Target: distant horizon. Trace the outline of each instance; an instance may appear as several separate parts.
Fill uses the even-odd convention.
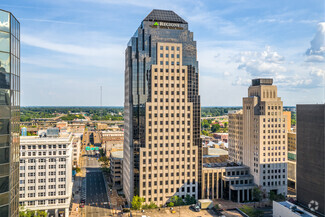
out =
[[[79,107],[87,108],[91,107],[102,108],[109,108],[116,107],[121,108],[125,106],[20,106],[23,107],[36,107],[34,108],[40,107],[44,107],[42,108],[46,107],[57,108],[55,107],[60,108],[76,107],[80,108]],[[217,107],[222,108],[236,108],[234,107],[242,108],[242,106],[202,106],[201,104],[201,108],[202,107],[210,108],[208,107],[215,108]],[[285,108],[292,108],[297,106],[282,106]],[[297,105],[299,105],[298,103]]]

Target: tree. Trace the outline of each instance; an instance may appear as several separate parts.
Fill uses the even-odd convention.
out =
[[[203,135],[209,136],[209,133],[207,131],[203,130],[201,131]]]
[[[204,119],[202,121],[202,128],[209,129],[210,128],[210,124],[209,124],[208,120]]]
[[[46,217],[48,216],[48,212],[47,214],[46,212],[42,210],[43,211],[37,210],[32,210],[26,209],[28,210],[23,210],[19,212],[19,217],[35,217],[33,216],[37,217],[35,216],[40,217]]]
[[[212,133],[213,132],[216,132],[220,130],[220,126],[217,122],[217,124],[213,124],[211,128]]]
[[[185,198],[185,204],[188,205],[195,204],[196,202],[196,201],[195,197],[193,197],[188,194],[187,194]]]
[[[142,205],[145,200],[143,197],[140,197],[136,195],[136,196],[133,197],[131,204],[132,204],[132,208],[136,210],[140,210],[142,207]]]
[[[228,124],[228,122],[225,122],[224,125],[225,128],[227,128]]]
[[[78,167],[75,168],[76,173],[78,173],[82,170]]]
[[[281,194],[276,194],[275,192],[271,191],[270,191],[268,196],[269,200],[274,201],[272,200],[276,201],[280,202],[278,201],[283,201],[285,200],[285,196]]]
[[[262,192],[260,187],[255,187],[253,190],[253,201],[256,202],[260,202],[262,199]],[[254,206],[255,208],[255,204],[254,202]]]
[[[174,205],[174,203],[173,202],[169,202],[167,205],[167,207],[173,207]]]
[[[171,197],[171,200],[170,200],[175,206],[179,206],[184,205],[184,202],[181,197],[175,196]]]

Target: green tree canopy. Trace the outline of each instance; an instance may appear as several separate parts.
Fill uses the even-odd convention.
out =
[[[177,196],[173,196],[172,198],[171,196],[170,202],[172,202],[175,206],[179,206],[184,205],[184,202],[182,198]]]
[[[196,200],[195,197],[193,197],[188,194],[187,194],[185,198],[185,204],[187,205],[196,204]]]
[[[211,128],[212,133],[213,132],[216,132],[220,130],[220,125],[218,124],[213,124]]]
[[[142,205],[145,200],[143,197],[140,197],[136,195],[136,196],[133,197],[131,204],[132,204],[132,208],[136,210],[140,210],[142,207]]]

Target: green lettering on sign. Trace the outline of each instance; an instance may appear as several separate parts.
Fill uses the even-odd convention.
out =
[[[94,147],[91,147],[91,150],[94,150]]]
[[[156,22],[155,21],[154,26],[158,26],[158,23]]]
[[[90,147],[88,146],[86,146],[86,150],[90,150]]]

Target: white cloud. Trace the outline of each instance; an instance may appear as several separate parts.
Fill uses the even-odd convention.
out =
[[[310,73],[312,75],[314,75],[323,79],[325,79],[325,70],[323,69],[318,68],[314,67],[312,67]]]
[[[265,50],[261,52],[255,52],[251,51],[241,52],[235,57],[236,60],[239,64],[237,68],[237,69],[246,71],[250,76],[254,77],[277,76],[278,74],[286,71],[286,69],[282,64],[284,61],[284,57],[280,55],[276,52],[271,50],[271,49],[268,45]]]
[[[318,24],[318,28],[316,33],[312,41],[310,42],[311,46],[306,52],[306,61],[309,62],[325,62],[325,22],[322,22]]]

